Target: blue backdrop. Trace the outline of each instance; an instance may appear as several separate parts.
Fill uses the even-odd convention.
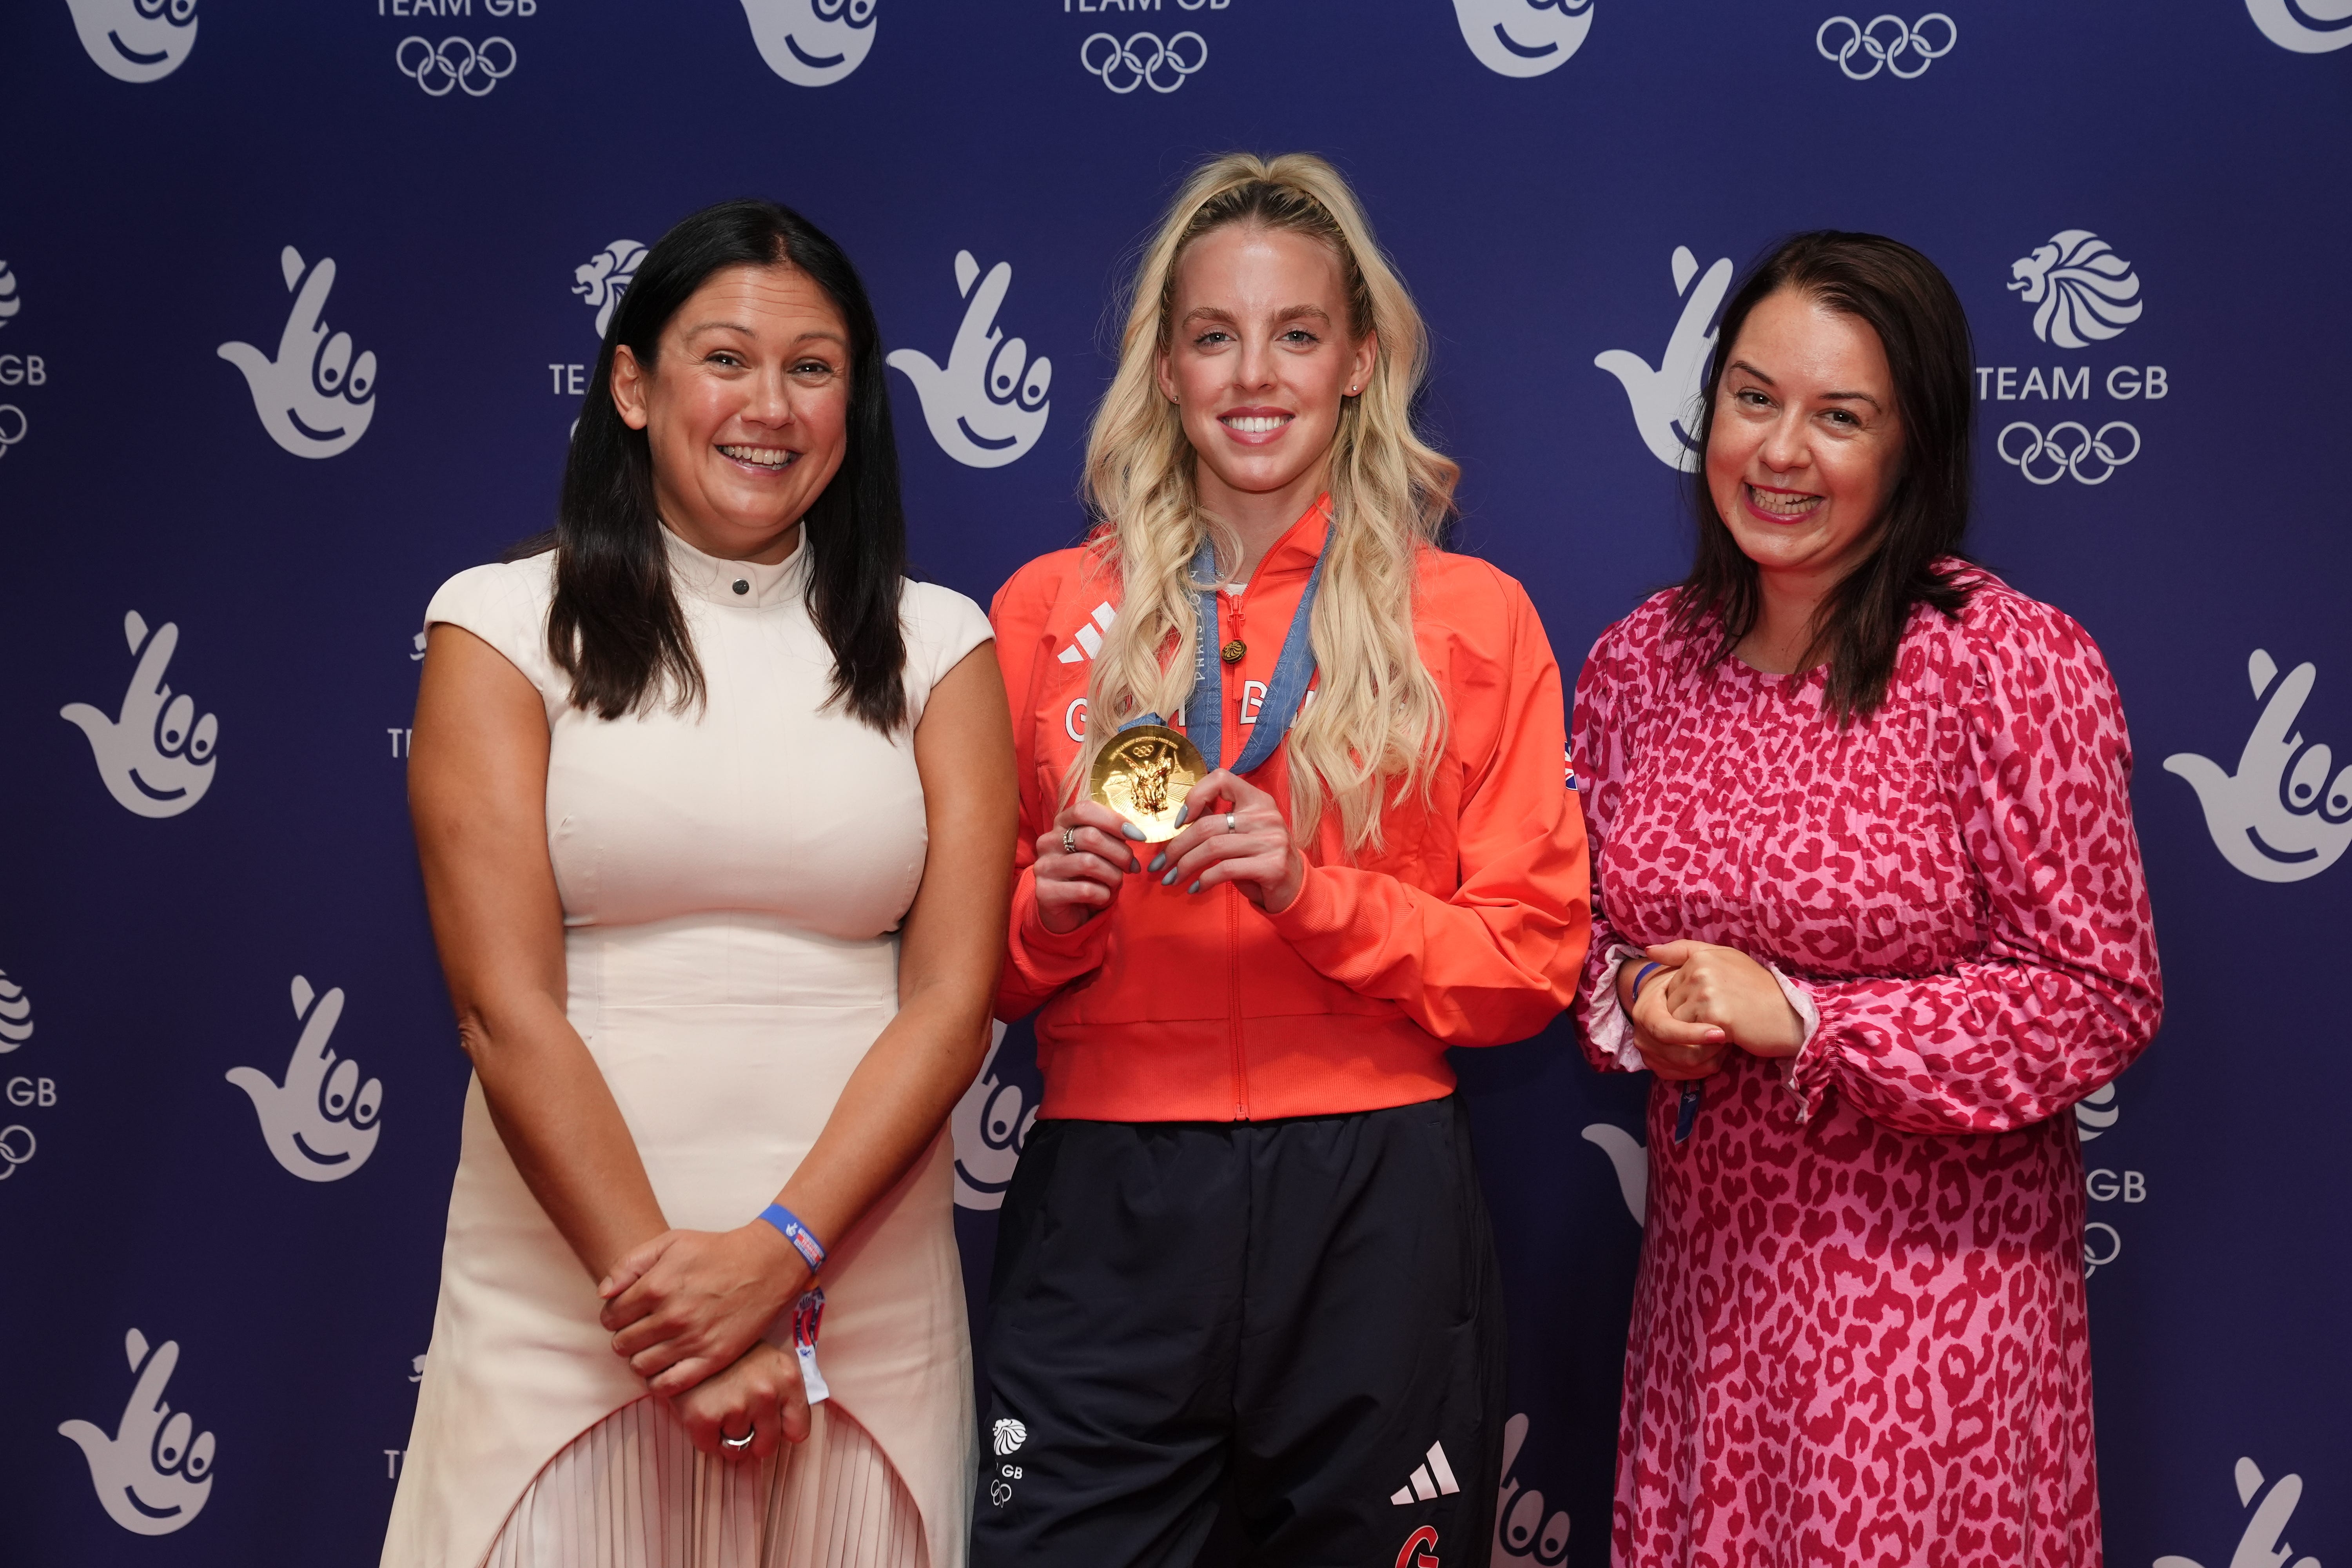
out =
[[[1108,376],[1107,300],[1176,178],[1211,151],[1319,149],[1355,176],[1436,332],[1429,424],[1467,468],[1460,542],[1527,583],[1570,674],[1599,631],[1685,560],[1675,429],[1732,268],[1787,230],[1826,225],[1890,232],[1936,258],[1972,310],[1983,419],[1976,552],[2017,586],[2078,616],[2109,655],[2127,701],[2170,1008],[2150,1055],[2077,1119],[2085,1140],[2100,1465],[2112,1561],[2290,1565],[2352,1553],[2339,1109],[2352,1089],[2339,998],[2352,837],[2352,663],[2341,380],[2352,355],[2352,2],[1944,3],[1948,13],[1839,16],[1839,0],[10,0],[0,24],[0,1558],[10,1563],[373,1563],[412,1415],[467,1074],[428,942],[403,795],[421,608],[438,582],[546,523],[606,300],[669,222],[722,196],[773,195],[832,230],[865,268],[887,338],[920,570],[983,601],[1021,561],[1076,536],[1076,478],[1089,407]],[[1605,1562],[1616,1394],[1640,1222],[1639,1080],[1589,1072],[1565,1025],[1521,1046],[1460,1054],[1511,1295],[1513,1445],[1494,1563]],[[995,1202],[1035,1097],[1028,1035],[1013,1029],[957,1119],[968,1278],[984,1289]]]

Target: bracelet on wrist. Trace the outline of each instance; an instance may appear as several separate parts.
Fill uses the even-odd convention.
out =
[[[1644,983],[1654,973],[1669,966],[1653,960],[1637,971],[1632,985],[1628,1009],[1638,1003],[1639,995]]]
[[[796,1215],[780,1204],[771,1204],[758,1217],[776,1229],[801,1255],[813,1274],[821,1270],[827,1256],[826,1249]]]

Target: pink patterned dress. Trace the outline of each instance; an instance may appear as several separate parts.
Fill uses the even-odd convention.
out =
[[[2102,1560],[2082,1254],[2084,1181],[2071,1105],[2120,1072],[2153,1036],[2161,1011],[2158,958],[2127,791],[2131,759],[2122,709],[2102,655],[2075,622],[1970,568],[1979,587],[1958,621],[1915,609],[1886,703],[1843,733],[1822,713],[1822,675],[1769,676],[1731,658],[1709,670],[1671,627],[1668,595],[1654,597],[1600,638],[1578,682],[1571,746],[1595,856],[1595,933],[1579,1008],[1596,1066],[1639,1068],[1612,977],[1628,949],[1685,937],[1736,947],[1772,965],[1810,1032],[1797,1058],[1768,1062],[1736,1051],[1704,1088],[1685,1141],[1676,1142],[1679,1087],[1656,1084],[1649,1104],[1646,1231],[1628,1347],[1612,1530],[1621,1567],[1827,1564],[2095,1568]]]

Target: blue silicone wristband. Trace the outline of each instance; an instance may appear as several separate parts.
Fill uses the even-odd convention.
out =
[[[1654,961],[1646,963],[1637,972],[1632,986],[1629,1005],[1638,1004],[1639,994],[1644,983],[1654,973],[1666,967],[1664,963]]]
[[[797,1215],[781,1205],[771,1205],[757,1217],[774,1227],[803,1257],[813,1273],[821,1270],[826,1258],[826,1250]]]

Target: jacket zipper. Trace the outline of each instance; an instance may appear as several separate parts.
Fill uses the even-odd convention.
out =
[[[1220,890],[1226,915],[1229,963],[1229,1034],[1232,1055],[1235,1121],[1250,1120],[1244,1050],[1242,1004],[1242,975],[1240,893],[1229,884]],[[1230,708],[1231,721],[1221,725],[1221,731],[1241,735],[1239,704]],[[1221,703],[1229,682],[1226,673],[1235,668],[1219,663]],[[1229,607],[1238,610],[1240,606],[1226,604],[1230,596],[1220,591],[1217,597],[1221,611]],[[1219,631],[1221,645],[1223,638],[1223,617],[1221,614]],[[1246,749],[1246,737],[1241,739],[1241,749]],[[1211,765],[1223,765],[1222,758]]]
[[[1228,885],[1223,890],[1227,914],[1230,966],[1229,984],[1229,1029],[1232,1045],[1235,1099],[1234,1121],[1243,1121],[1250,1120],[1244,1043],[1242,1007],[1242,973],[1239,905],[1242,898],[1237,889]]]

